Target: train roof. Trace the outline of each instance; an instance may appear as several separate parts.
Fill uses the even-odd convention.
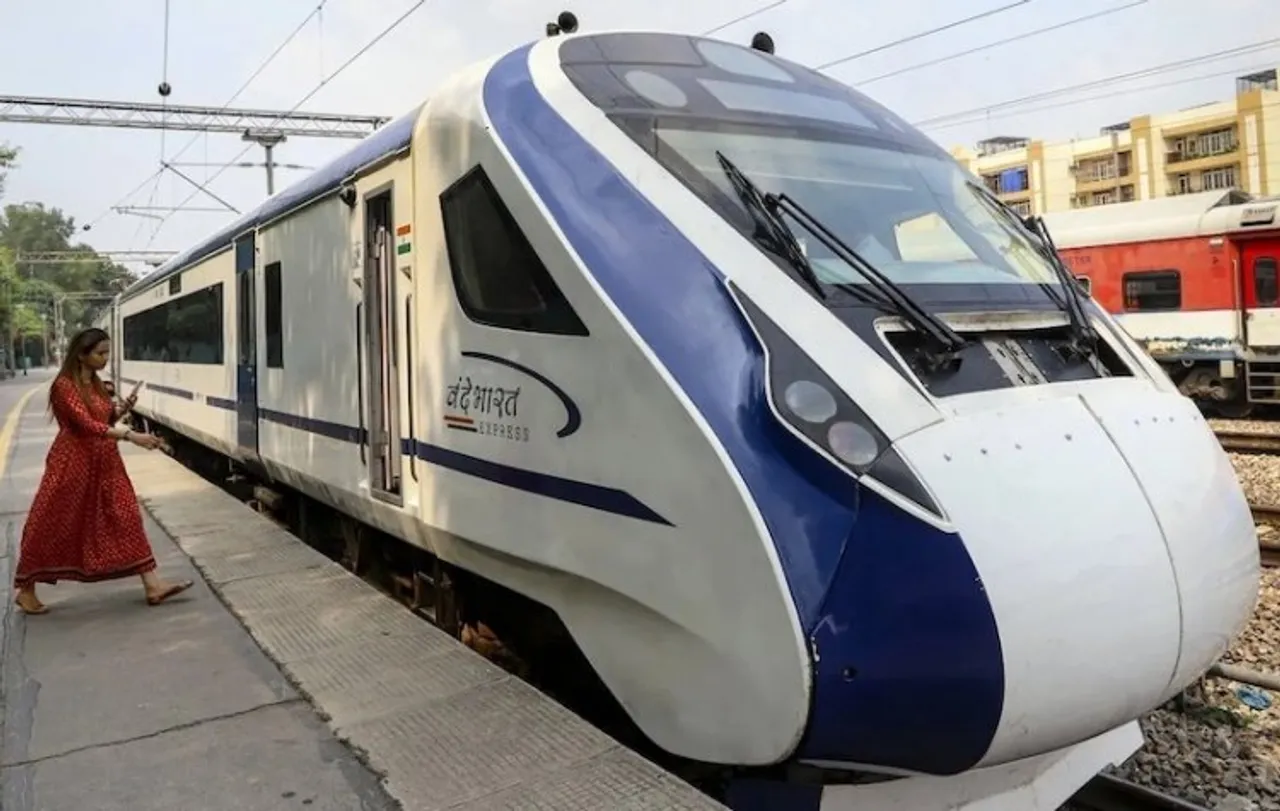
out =
[[[248,231],[337,191],[343,184],[363,168],[379,162],[408,148],[410,144],[414,127],[423,104],[419,104],[409,112],[379,128],[350,149],[303,179],[268,198],[259,206],[172,259],[128,288],[123,295],[129,297],[145,291],[177,273],[231,245],[235,238]]]
[[[1276,199],[1256,199],[1236,190],[1215,190],[1203,192],[1049,213],[1043,215],[1056,245],[1061,248],[1086,247],[1198,236],[1211,236],[1275,226]]]

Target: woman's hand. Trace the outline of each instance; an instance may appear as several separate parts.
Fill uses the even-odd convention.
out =
[[[139,447],[149,450],[153,450],[161,446],[162,441],[159,437],[150,434],[134,432],[130,432],[128,437],[131,442]]]

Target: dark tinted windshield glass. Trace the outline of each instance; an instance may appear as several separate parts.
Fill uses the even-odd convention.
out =
[[[1053,271],[1022,233],[977,196],[970,177],[949,155],[884,107],[825,76],[744,47],[674,35],[621,34],[568,40],[561,49],[562,64],[571,80],[665,166],[721,211],[744,215],[732,218],[743,228],[751,227],[714,154],[720,150],[764,191],[790,195],[892,280],[900,283],[934,285],[1029,285],[1058,284]],[[865,278],[829,254],[815,239],[802,242],[819,278],[828,283],[863,283]]]

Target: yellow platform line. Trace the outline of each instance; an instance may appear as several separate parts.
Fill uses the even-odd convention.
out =
[[[14,407],[7,415],[3,426],[0,430],[0,480],[6,473],[10,458],[10,451],[22,413],[31,398],[45,386],[37,384],[22,396]]]

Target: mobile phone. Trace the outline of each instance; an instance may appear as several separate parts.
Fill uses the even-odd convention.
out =
[[[129,397],[132,398],[136,397],[140,390],[143,384],[143,381],[139,380],[134,386],[130,393]]]

